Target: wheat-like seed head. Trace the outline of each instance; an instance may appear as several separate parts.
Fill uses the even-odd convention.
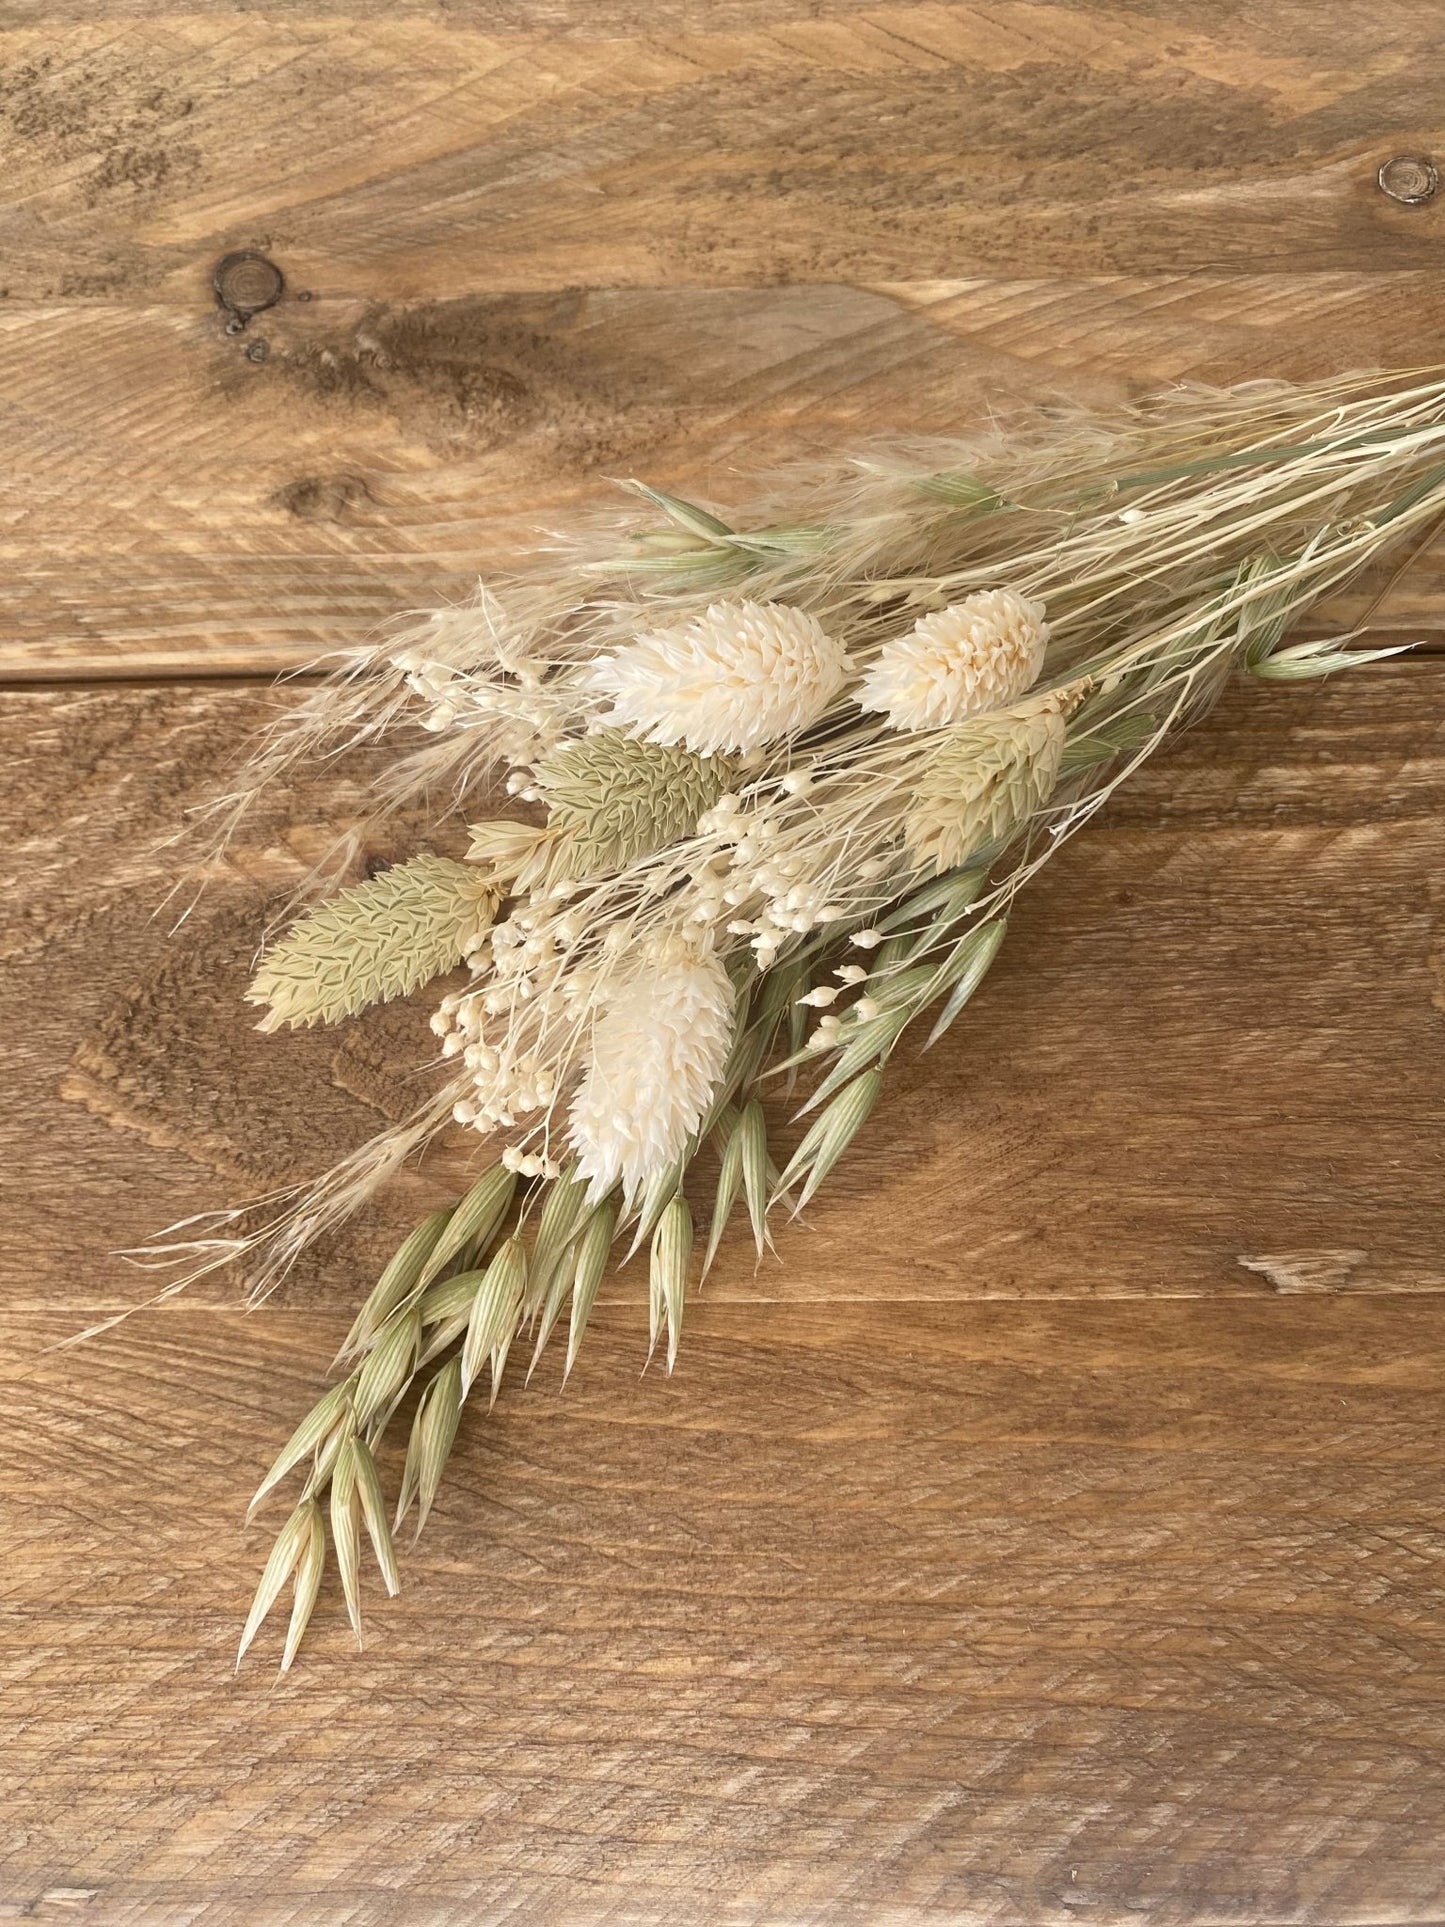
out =
[[[1065,720],[1087,691],[1079,684],[1049,691],[996,714],[972,719],[943,733],[923,768],[904,823],[905,844],[919,863],[939,874],[961,865],[973,852],[1004,838],[1049,799],[1057,782],[1065,741]]]
[[[549,828],[560,833],[554,860],[555,873],[572,878],[584,878],[627,866],[692,833],[699,819],[737,779],[739,765],[727,756],[704,755],[678,745],[666,746],[636,740],[619,730],[607,729],[560,747],[535,768],[534,781],[547,807]]]
[[[246,994],[249,1002],[268,1006],[260,1030],[338,1021],[376,1003],[402,996],[460,963],[490,924],[499,898],[494,880],[474,866],[424,854],[339,893],[293,925],[267,952]]]

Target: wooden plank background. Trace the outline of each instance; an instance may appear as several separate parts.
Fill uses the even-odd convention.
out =
[[[354,805],[356,769],[305,775],[250,826],[229,871],[178,936],[152,915],[172,875],[160,841],[220,781],[277,698],[259,678],[443,596],[633,471],[726,499],[751,468],[887,432],[953,429],[1007,402],[1439,358],[1444,201],[1402,208],[1375,184],[1382,161],[1445,149],[1439,10],[1093,4],[859,5],[850,0],[466,0],[448,9],[281,0],[261,13],[135,0],[0,3],[0,711],[5,1053],[0,1435],[0,1918],[204,1923],[1038,1927],[1068,1921],[1179,1927],[1403,1927],[1445,1918],[1445,1652],[1442,1647],[1441,877],[1445,664],[1431,651],[1305,690],[1242,689],[1066,852],[1032,897],[967,1025],[898,1073],[848,1167],[766,1270],[729,1238],[670,1378],[639,1374],[646,1317],[635,1281],[608,1290],[567,1393],[549,1370],[470,1426],[399,1601],[366,1596],[368,1651],[349,1654],[330,1586],[297,1673],[228,1669],[264,1537],[238,1521],[261,1462],[309,1399],[386,1241],[456,1175],[445,1154],[411,1177],[257,1316],[221,1281],[78,1350],[54,1343],[147,1289],[112,1253],[169,1220],[315,1169],[372,1129],[425,1053],[425,1009],[391,1009],[338,1035],[258,1038],[238,998],[269,904]],[[209,290],[216,259],[264,247],[287,276],[283,302],[229,337]],[[1442,637],[1438,549],[1370,617],[1389,635]]]

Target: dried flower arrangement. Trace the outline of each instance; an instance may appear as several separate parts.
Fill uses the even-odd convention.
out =
[[[1004,433],[895,451],[806,478],[733,520],[636,483],[658,519],[638,532],[581,539],[346,664],[277,727],[212,819],[222,837],[262,786],[299,758],[380,738],[403,751],[373,801],[379,815],[424,792],[467,815],[499,780],[530,815],[475,822],[467,861],[422,854],[304,913],[264,956],[250,992],[266,1029],[335,1021],[464,967],[432,1018],[444,1069],[429,1102],[241,1237],[236,1215],[187,1247],[193,1271],[248,1256],[263,1295],[302,1251],[452,1120],[502,1147],[463,1198],[420,1224],[384,1269],[341,1348],[343,1376],[308,1414],[267,1473],[256,1502],[298,1471],[303,1489],[270,1554],[240,1646],[243,1654],[289,1581],[294,1599],[281,1664],[289,1668],[319,1592],[329,1533],[357,1637],[363,1538],[395,1591],[394,1536],[412,1511],[425,1524],[468,1399],[484,1372],[494,1395],[519,1336],[535,1363],[565,1316],[569,1373],[613,1247],[650,1249],[651,1342],[675,1358],[696,1242],[684,1178],[704,1145],[718,1161],[699,1269],[705,1275],[740,1200],[761,1258],[776,1218],[805,1208],[873,1109],[890,1053],[926,1013],[930,1045],[956,1020],[999,951],[1013,897],[1168,735],[1199,716],[1234,671],[1291,682],[1395,653],[1283,638],[1300,611],[1391,549],[1417,542],[1445,509],[1445,381],[1431,375],[1176,392],[1106,420],[1054,411]],[[419,1384],[398,1502],[387,1507],[376,1465],[377,1440]],[[774,1145],[761,1100],[779,1074],[810,1082],[791,1149]]]

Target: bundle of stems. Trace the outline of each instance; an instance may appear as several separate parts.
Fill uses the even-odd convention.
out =
[[[244,1256],[262,1297],[305,1249],[449,1122],[477,1131],[490,1152],[472,1188],[409,1235],[359,1311],[337,1362],[343,1374],[300,1424],[261,1484],[257,1504],[294,1475],[302,1489],[270,1555],[240,1647],[243,1654],[288,1583],[293,1601],[281,1664],[289,1668],[314,1606],[331,1543],[357,1638],[363,1541],[395,1591],[395,1535],[411,1513],[426,1523],[467,1401],[484,1375],[493,1399],[520,1340],[532,1367],[564,1321],[569,1373],[612,1253],[648,1249],[651,1343],[675,1359],[690,1277],[712,1265],[725,1224],[741,1205],[761,1258],[777,1220],[805,1208],[873,1109],[890,1054],[924,1020],[927,1046],[953,1025],[996,957],[1016,893],[1167,737],[1202,714],[1231,674],[1300,682],[1396,652],[1286,636],[1301,612],[1392,550],[1407,557],[1445,511],[1445,377],[1437,373],[1174,392],[1107,419],[1055,409],[975,439],[903,446],[799,476],[729,516],[636,483],[648,520],[560,539],[533,564],[345,662],[272,733],[207,824],[223,840],[261,789],[297,761],[383,740],[397,751],[371,802],[377,819],[424,793],[473,822],[466,860],[423,854],[304,913],[264,955],[251,992],[265,1028],[337,1020],[455,971],[432,1022],[442,1049],[437,1088],[420,1109],[240,1236],[236,1213],[186,1243],[190,1273]],[[418,1387],[399,1496],[388,1506],[377,1468],[379,1441]],[[717,1158],[705,1235],[697,1236],[686,1178],[705,1145]],[[763,1099],[802,1078],[795,1141],[776,1144]],[[516,800],[509,814],[480,815],[498,786]]]

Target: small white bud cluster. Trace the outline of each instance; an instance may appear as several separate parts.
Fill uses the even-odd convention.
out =
[[[421,650],[409,650],[394,656],[394,664],[404,672],[406,685],[425,705],[422,714],[416,718],[422,728],[438,734],[452,725],[457,719],[456,685],[460,680],[460,672],[449,664],[428,658]]]
[[[833,974],[839,981],[838,985],[816,985],[795,1000],[800,1006],[826,1011],[807,1038],[807,1047],[814,1051],[835,1047],[846,1040],[845,1022],[865,1023],[881,1013],[883,1005],[865,994],[856,999],[840,1016],[829,1009],[843,992],[866,982],[870,973],[857,964],[845,964],[834,969]]]
[[[500,1160],[504,1168],[526,1177],[545,1177],[551,1179],[559,1177],[561,1167],[551,1158],[539,1153],[525,1153],[518,1147],[509,1146],[503,1150]]]
[[[448,702],[453,720],[463,727],[490,728],[496,756],[509,763],[525,765],[537,761],[556,745],[563,733],[559,702],[535,669],[521,661],[511,668],[511,681],[501,681],[491,674],[475,673],[459,677],[450,689]],[[528,800],[536,800],[528,772],[516,772],[508,781],[508,794],[524,794]]]
[[[767,803],[747,811],[735,795],[726,795],[699,821],[698,832],[720,846],[694,875],[696,921],[726,919],[728,934],[748,937],[760,971],[771,967],[785,943],[826,923],[842,920],[851,914],[847,905],[834,901],[829,889],[810,874],[809,858],[801,848],[785,846],[779,819]],[[801,793],[801,787],[787,791],[790,798]]]
[[[518,653],[492,667],[473,669],[461,667],[421,647],[396,652],[391,661],[403,674],[407,688],[421,701],[421,713],[413,719],[432,734],[453,728],[489,728],[495,755],[510,763],[527,763],[546,753],[561,735],[556,700],[546,689],[539,669]]]
[[[579,1008],[593,990],[595,969],[578,961],[571,952],[583,930],[578,916],[530,902],[486,933],[486,940],[468,957],[479,987],[445,997],[430,1023],[446,1058],[460,1057],[473,1082],[470,1093],[453,1107],[456,1121],[484,1133],[516,1125],[522,1118],[550,1108],[559,1093],[558,1039],[572,1029]]]

